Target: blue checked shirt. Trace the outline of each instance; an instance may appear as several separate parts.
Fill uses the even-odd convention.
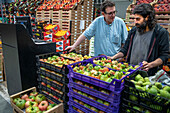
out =
[[[89,41],[94,35],[94,55],[97,56],[100,54],[104,54],[108,56],[112,56],[119,52],[122,43],[125,43],[125,41],[127,37],[128,32],[127,31],[126,26],[122,19],[118,17],[115,17],[114,21],[109,25],[105,22],[104,17],[105,16],[101,16],[97,18],[96,18],[84,32],[83,34]]]

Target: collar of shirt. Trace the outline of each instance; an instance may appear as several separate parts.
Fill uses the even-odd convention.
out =
[[[113,25],[114,21],[111,24],[107,24],[107,22],[105,21],[105,18],[103,18],[104,19],[104,22],[106,25],[112,26]],[[115,19],[114,19],[115,20]]]

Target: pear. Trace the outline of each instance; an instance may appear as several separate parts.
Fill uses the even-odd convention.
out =
[[[164,90],[160,90],[160,96],[167,98],[169,97],[169,93],[168,92]]]
[[[152,88],[150,89],[149,89],[148,93],[150,93],[156,95],[157,95],[158,91],[156,90],[158,89]]]
[[[132,95],[131,96],[130,94],[129,99],[133,101],[137,101],[138,99],[136,96]]]
[[[155,82],[155,86],[160,89],[162,89],[162,84],[159,82]]]
[[[150,85],[152,83],[148,82],[146,82],[142,84],[143,86]]]
[[[144,83],[142,81],[139,81],[135,84],[140,86]]]
[[[140,108],[136,106],[133,106],[133,109],[140,111]]]
[[[135,81],[141,80],[139,79],[142,77],[139,73],[137,76],[136,74]]]
[[[137,85],[135,85],[136,89],[144,91],[142,90],[144,90],[141,86]]]
[[[150,82],[149,78],[147,77],[144,78],[145,82]]]
[[[162,89],[170,93],[170,86],[166,86]]]

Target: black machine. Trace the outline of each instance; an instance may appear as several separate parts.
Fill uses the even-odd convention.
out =
[[[28,16],[17,16],[16,19],[16,23],[21,24],[26,28],[31,37],[33,37],[32,29],[30,17]]]
[[[19,24],[0,24],[0,34],[2,42],[3,53],[4,59],[4,63],[6,78],[7,82],[7,86],[9,95],[16,93],[34,86],[37,86],[37,75],[36,70],[37,72],[36,63],[36,55],[48,53],[57,51],[56,50],[56,44],[52,42],[41,41],[37,40],[33,40],[32,38],[23,25]]]

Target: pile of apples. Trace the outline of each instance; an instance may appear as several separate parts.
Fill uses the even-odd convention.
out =
[[[131,83],[132,81],[135,85],[136,89],[148,92],[149,93],[160,96],[166,98],[170,99],[170,86],[165,86],[164,88],[160,82],[156,82],[153,84],[152,85],[148,77],[142,77],[142,75],[138,74],[137,74],[134,80],[131,80]]]
[[[124,74],[123,72],[119,71],[109,70],[107,67],[93,66],[93,64],[89,63],[85,66],[86,65],[80,65],[79,67],[77,66],[74,67],[73,70],[75,72],[88,76],[98,79],[103,80],[101,81],[109,82],[109,83],[114,79],[120,79],[124,77],[125,76],[131,72],[127,72]]]
[[[161,4],[166,4],[170,3],[170,0],[158,0],[158,3]]]
[[[126,72],[127,72],[131,69],[134,70],[140,66],[138,65],[137,65],[133,67],[134,66],[127,64],[129,63],[121,63],[116,60],[107,59],[103,57],[103,58],[100,59],[102,60],[98,59],[94,59],[93,62],[95,64],[108,67],[109,68],[110,68],[121,71]]]
[[[135,2],[138,4],[137,5],[141,4],[142,3],[150,3],[154,1],[155,0],[139,0]]]
[[[61,67],[64,65],[66,65],[70,64],[75,63],[75,61],[63,58],[64,57],[60,57],[56,55],[51,56],[53,57],[49,57],[46,59],[40,59],[40,61],[48,63],[56,66]]]
[[[170,5],[168,4],[156,4],[154,7],[154,8],[156,12],[163,11],[170,11]]]
[[[18,107],[21,109],[24,109],[25,108],[26,113],[42,113],[50,109],[55,106],[57,105],[55,104],[49,104],[46,98],[43,94],[39,94],[38,92],[31,92],[29,95],[27,94],[22,95],[21,98],[17,98],[13,99],[13,103]]]
[[[80,54],[78,54],[71,52],[72,53],[64,54],[59,55],[67,58],[73,59],[77,61],[83,61],[84,59],[88,59],[92,57],[90,56],[86,56],[88,55],[83,56]]]

